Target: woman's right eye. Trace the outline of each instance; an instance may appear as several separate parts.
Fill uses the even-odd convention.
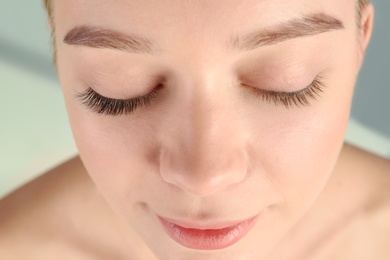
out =
[[[162,88],[162,84],[160,84],[152,90],[153,91],[143,96],[133,98],[129,99],[118,99],[108,98],[101,95],[95,91],[91,88],[88,88],[85,92],[77,93],[76,98],[84,105],[89,109],[96,113],[101,114],[113,116],[124,115],[131,114],[138,108],[146,106],[150,104],[157,96],[158,91]]]

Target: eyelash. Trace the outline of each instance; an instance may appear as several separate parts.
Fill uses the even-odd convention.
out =
[[[157,94],[162,85],[158,85],[154,90],[147,95],[126,100],[108,98],[101,95],[96,92],[91,88],[88,88],[84,93],[77,93],[76,97],[91,110],[99,114],[109,115],[114,116],[133,113],[132,112],[138,108],[149,105],[157,96]],[[293,92],[280,92],[264,90],[253,87],[243,84],[243,86],[250,88],[252,94],[256,97],[268,102],[272,102],[277,105],[281,104],[288,108],[294,105],[299,107],[302,106],[306,106],[310,105],[310,99],[315,100],[323,91],[324,85],[319,77],[316,77],[312,83],[307,87],[305,89]]]
[[[298,107],[303,106],[310,106],[310,100],[316,100],[316,98],[320,96],[320,93],[322,93],[325,86],[318,75],[311,84],[307,87],[301,90],[293,92],[280,92],[265,90],[253,87],[243,84],[243,86],[250,88],[250,91],[256,98],[279,105],[279,104],[283,105],[287,108],[294,106],[294,105]]]
[[[101,95],[96,92],[92,88],[88,88],[85,92],[81,93],[77,93],[76,97],[85,105],[90,109],[95,112],[99,114],[109,115],[114,116],[133,113],[132,112],[140,107],[147,106],[157,97],[157,93],[163,85],[160,84],[151,92],[144,96],[132,98],[127,100],[108,98]]]

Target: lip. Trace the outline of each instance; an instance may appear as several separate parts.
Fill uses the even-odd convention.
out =
[[[250,231],[255,224],[259,216],[259,214],[246,220],[240,221],[209,224],[204,225],[169,219],[158,216],[159,219],[164,229],[171,238],[182,246],[192,249],[203,250],[214,250],[226,248],[236,243]]]

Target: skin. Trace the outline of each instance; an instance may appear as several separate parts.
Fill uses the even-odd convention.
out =
[[[92,0],[82,1],[55,1],[57,69],[72,129],[80,156],[46,175],[51,176],[26,189],[30,193],[42,186],[48,188],[42,200],[42,214],[49,215],[50,223],[58,222],[69,228],[60,228],[61,234],[68,234],[51,250],[58,253],[64,245],[69,245],[68,255],[95,254],[101,257],[106,253],[113,259],[300,259],[329,259],[334,252],[341,259],[351,259],[349,248],[354,248],[362,241],[350,238],[356,233],[362,237],[373,223],[381,227],[378,221],[362,221],[362,210],[369,205],[388,205],[382,184],[390,182],[384,173],[390,169],[388,161],[343,144],[355,83],[372,31],[373,9],[369,4],[362,12],[361,29],[357,29],[355,4],[354,0],[246,1],[231,0],[203,1],[116,1],[112,2]],[[182,247],[169,238],[155,215],[190,221],[214,221],[243,220],[260,213],[260,217],[253,229],[235,245],[219,251],[197,251]],[[345,28],[307,37],[291,40],[245,52],[227,50],[224,45],[231,35],[268,27],[300,15],[322,11],[341,20]],[[92,24],[152,38],[162,49],[161,55],[155,56],[68,45],[61,40],[74,26]],[[111,116],[100,115],[88,109],[75,98],[75,93],[85,91],[90,83],[94,83],[95,91],[108,97],[125,99],[145,94],[162,80],[165,86],[153,102],[129,115]],[[307,106],[289,107],[255,98],[239,85],[243,83],[273,91],[297,91],[308,85],[319,74],[325,86],[319,97]],[[386,216],[387,207],[381,206],[368,216]],[[14,199],[6,199],[0,209],[5,209],[23,195],[13,195]],[[60,212],[72,212],[71,217],[51,213],[54,207]],[[56,196],[50,203],[45,199],[50,191]],[[89,247],[86,241],[94,241],[96,246]],[[48,234],[55,224],[48,224]],[[81,206],[80,197],[86,198]],[[379,234],[368,233],[373,238]],[[329,229],[333,235],[327,236]]]

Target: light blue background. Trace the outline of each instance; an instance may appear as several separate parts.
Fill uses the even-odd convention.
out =
[[[373,0],[376,12],[375,23],[372,41],[369,46],[366,58],[360,75],[355,94],[352,110],[352,116],[359,121],[366,125],[370,126],[379,132],[390,137],[390,0]]]

